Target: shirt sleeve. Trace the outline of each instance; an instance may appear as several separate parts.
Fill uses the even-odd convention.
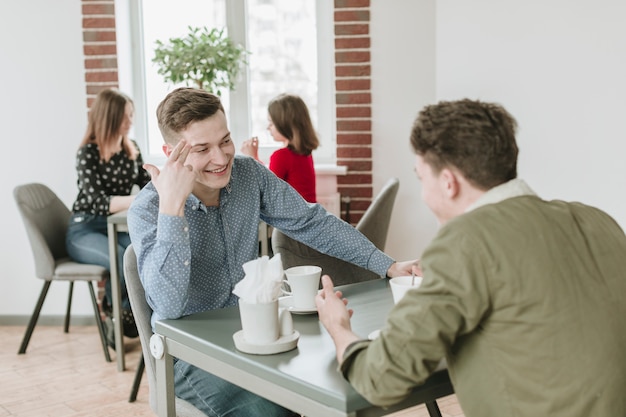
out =
[[[333,256],[364,268],[384,277],[394,260],[380,250],[360,232],[356,228],[327,211],[319,203],[308,203],[293,187],[278,178],[260,165],[256,174],[262,191],[261,216],[262,220],[280,230],[290,237],[304,243],[320,252]]]
[[[139,193],[129,209],[128,218],[129,231],[133,245],[138,256],[138,271],[145,290],[148,303],[154,312],[152,322],[161,319],[177,319],[183,315],[188,298],[190,277],[191,253],[188,222],[184,217],[170,216],[158,213],[158,198],[154,198],[156,192],[150,184],[150,189],[143,189],[148,192]]]
[[[395,404],[408,396],[413,388],[422,384],[435,370],[442,359],[450,354],[457,339],[476,328],[489,305],[488,289],[483,280],[475,278],[485,268],[475,250],[477,243],[470,238],[452,234],[437,237],[421,257],[424,279],[419,289],[409,291],[391,311],[379,337],[371,342],[358,343],[350,347],[344,355],[341,370],[357,391],[375,405],[384,406]]]

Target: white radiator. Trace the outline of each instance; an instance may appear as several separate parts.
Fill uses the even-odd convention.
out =
[[[333,214],[338,217],[341,217],[341,200],[339,191],[334,193],[323,195],[318,195],[317,200],[327,211]]]

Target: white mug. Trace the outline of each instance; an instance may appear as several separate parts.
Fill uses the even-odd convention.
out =
[[[301,309],[299,310],[309,309],[313,310],[316,309],[315,300],[319,288],[321,273],[321,268],[317,266],[308,265],[306,266],[298,266],[289,268],[284,271],[287,278],[284,282],[290,287],[291,291],[283,290],[284,293],[292,296],[293,300],[292,304],[294,309]]]
[[[419,287],[422,281],[422,277],[418,276],[413,277],[411,276],[399,276],[401,277],[390,278],[389,282],[392,292],[392,297],[396,305],[409,289]]]
[[[286,336],[293,333],[293,322],[290,313],[287,309],[279,308],[278,299],[267,303],[248,303],[240,299],[239,304],[240,316],[243,333],[243,339],[248,343],[254,345],[264,345],[273,343],[282,336]]]

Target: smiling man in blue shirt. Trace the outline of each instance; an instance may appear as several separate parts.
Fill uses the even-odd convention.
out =
[[[157,110],[159,126],[165,141],[163,148],[169,159],[162,169],[146,164],[153,180],[137,196],[128,213],[129,232],[138,260],[138,267],[148,302],[154,311],[152,320],[177,318],[197,312],[237,305],[237,298],[232,292],[234,285],[244,277],[243,264],[258,257],[258,222],[262,220],[290,236],[320,251],[368,269],[383,277],[410,274],[412,261],[398,263],[380,251],[353,227],[328,212],[318,204],[309,204],[290,186],[252,158],[236,155],[223,108],[218,97],[205,91],[191,88],[180,88],[172,92],[162,101]],[[177,396],[190,402],[210,416],[280,416],[293,414],[283,408],[182,361],[175,363],[175,387]]]

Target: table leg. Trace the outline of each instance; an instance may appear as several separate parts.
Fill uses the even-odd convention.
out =
[[[176,409],[174,387],[173,358],[167,351],[166,345],[162,336],[157,335],[153,335],[150,341],[151,346],[151,350],[154,350],[152,344],[160,345],[163,353],[161,357],[157,357],[155,362],[156,370],[157,411],[159,417],[176,417]],[[150,358],[145,359],[150,361]]]
[[[117,231],[117,225],[109,222],[108,227],[109,253],[110,259],[110,276],[112,295],[113,318],[115,338],[115,346],[117,361],[117,367],[119,372],[124,371],[125,369],[124,348],[122,326],[121,301],[121,293],[120,282],[118,274],[118,263],[117,248],[118,242]]]

